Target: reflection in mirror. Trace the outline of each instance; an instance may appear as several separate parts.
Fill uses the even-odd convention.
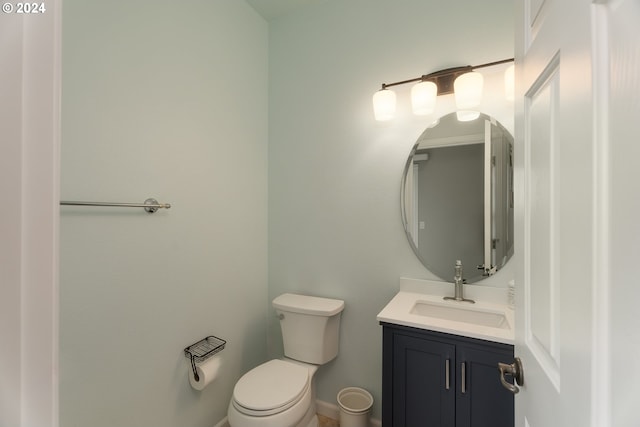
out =
[[[464,267],[464,278],[466,283],[472,283],[494,274],[505,265],[513,253],[513,137],[499,122],[483,113],[474,121],[459,122],[454,112],[443,117],[424,131],[413,148],[407,161],[402,184],[402,217],[409,241],[414,251],[426,268],[443,280],[451,281],[456,260],[461,260]]]

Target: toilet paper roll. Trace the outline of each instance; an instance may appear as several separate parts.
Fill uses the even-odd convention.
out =
[[[197,390],[201,391],[215,379],[219,371],[221,363],[221,355],[219,354],[211,357],[200,364],[196,364],[196,368],[198,376],[198,380],[195,379],[193,370],[190,363],[189,366],[189,380],[192,387]]]

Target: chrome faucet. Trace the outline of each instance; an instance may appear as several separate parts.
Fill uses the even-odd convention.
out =
[[[454,283],[455,290],[454,291],[454,297],[444,297],[444,300],[453,300],[463,302],[475,303],[475,301],[470,299],[465,299],[463,296],[463,286],[464,282],[463,275],[463,269],[461,260],[456,260],[455,268]]]

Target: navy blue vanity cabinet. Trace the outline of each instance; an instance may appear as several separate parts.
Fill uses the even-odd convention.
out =
[[[383,323],[383,368],[382,427],[514,427],[514,408],[513,395],[500,384],[498,362],[508,363],[513,360],[513,346],[509,345],[397,325]]]

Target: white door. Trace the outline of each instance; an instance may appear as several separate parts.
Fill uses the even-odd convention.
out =
[[[57,373],[58,341],[57,326],[58,298],[57,279],[58,275],[59,159],[59,138],[61,0],[47,0],[46,5],[35,14],[19,14],[15,2],[4,3],[0,17],[0,192],[3,204],[0,216],[0,426],[21,427],[54,427],[58,425],[58,386]]]
[[[525,383],[521,394],[516,397],[516,426],[521,427],[588,426],[590,395],[592,279],[589,266],[592,262],[592,151],[593,131],[590,125],[592,119],[590,29],[591,22],[589,2],[576,0],[533,0],[524,2],[521,15],[524,27],[516,40],[517,76],[516,135],[517,219],[516,251],[519,261],[517,284],[516,356],[522,359]],[[575,418],[565,419],[571,413]]]
[[[524,369],[524,385],[516,398],[516,423],[517,427],[590,426],[640,426],[634,406],[617,399],[632,394],[637,404],[639,371],[632,362],[622,373],[611,369],[613,359],[634,360],[640,349],[639,333],[628,327],[637,322],[630,301],[637,301],[638,291],[616,284],[614,280],[634,280],[629,262],[637,264],[640,256],[638,241],[639,175],[637,167],[620,170],[612,159],[624,164],[624,156],[639,152],[637,145],[640,138],[640,8],[638,0],[526,0],[518,3],[519,26],[516,39],[517,100],[516,107],[516,167],[517,191],[516,256],[518,261],[516,355],[521,358]],[[627,263],[612,255],[614,242]],[[625,330],[626,338],[614,332],[616,324]],[[619,413],[629,409],[626,419]],[[635,206],[635,216],[628,213]]]

